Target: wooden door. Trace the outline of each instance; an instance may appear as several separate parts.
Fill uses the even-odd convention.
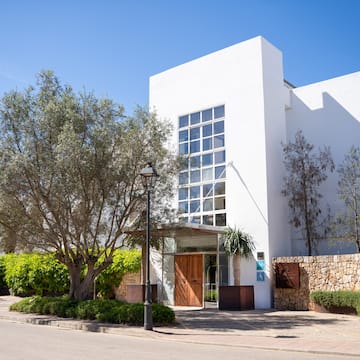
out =
[[[203,258],[202,254],[197,254],[193,255],[175,255],[175,305],[180,306],[196,306],[200,307],[203,306]]]

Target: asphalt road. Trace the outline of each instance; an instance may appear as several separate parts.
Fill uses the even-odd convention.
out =
[[[186,343],[179,341],[154,339],[147,337],[119,335],[70,330],[53,327],[36,325],[0,320],[0,360],[7,360],[96,360],[174,360],[185,360],[205,360],[220,359],[226,355],[226,360],[251,359],[257,360],[272,359],[280,360],[321,359],[333,360],[338,359],[359,359],[359,357],[336,355],[331,355],[271,350],[251,349],[229,346],[210,345],[191,343]]]

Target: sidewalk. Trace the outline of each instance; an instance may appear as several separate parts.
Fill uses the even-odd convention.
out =
[[[54,326],[63,328],[110,333],[130,336],[145,337],[170,341],[199,343],[199,344],[279,350],[308,352],[315,353],[352,355],[360,356],[360,317],[354,316],[311,312],[263,310],[238,312],[234,311],[219,311],[215,309],[193,310],[175,308],[178,325],[170,327],[154,327],[154,331],[146,331],[139,327],[132,327],[119,325],[101,324],[91,321],[83,321],[71,319],[62,319],[46,315],[26,314],[8,311],[8,306],[12,303],[18,301],[18,297],[2,296],[0,300],[0,320],[9,320],[13,321]]]

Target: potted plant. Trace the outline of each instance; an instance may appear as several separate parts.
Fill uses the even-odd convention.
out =
[[[224,246],[225,253],[232,257],[233,265],[234,286],[219,286],[219,309],[229,309],[246,310],[254,308],[254,297],[253,286],[240,286],[240,264],[241,258],[250,258],[255,249],[255,245],[251,235],[235,227],[234,228],[228,227],[223,234]]]

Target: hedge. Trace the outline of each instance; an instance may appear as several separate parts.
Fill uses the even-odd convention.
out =
[[[10,306],[10,310],[28,313],[48,314],[66,318],[72,318],[88,320],[94,320],[117,324],[142,325],[144,321],[144,307],[143,303],[129,304],[115,300],[94,300],[78,301],[70,300],[66,297],[47,297],[33,296],[22,300]],[[159,304],[153,304],[152,307],[153,322],[158,325],[171,324],[175,322],[175,313],[169,307]]]
[[[352,291],[315,291],[310,294],[310,297],[313,302],[326,308],[335,307],[351,308],[355,310],[360,317],[360,292]]]

